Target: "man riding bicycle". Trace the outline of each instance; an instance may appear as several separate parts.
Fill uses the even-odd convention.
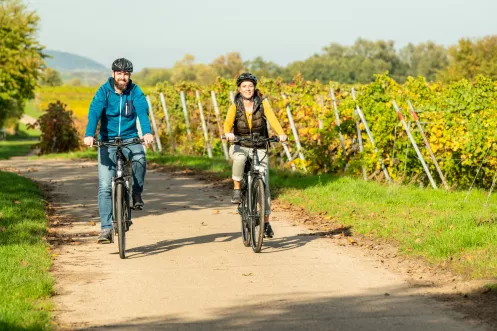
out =
[[[144,142],[148,144],[153,142],[148,114],[148,104],[142,91],[137,85],[132,83],[130,78],[133,71],[133,65],[129,60],[121,58],[114,61],[112,65],[112,76],[99,88],[90,105],[86,130],[84,144],[90,147],[94,145],[94,137],[99,120],[100,126],[98,139],[104,141],[111,141],[120,136],[124,141],[129,141],[138,136],[136,121],[138,117],[142,129]],[[101,222],[101,233],[98,239],[98,243],[110,243],[112,231],[112,178],[115,174],[116,168],[115,159],[116,147],[100,146],[98,156],[98,172],[99,176],[98,203]],[[143,189],[146,170],[146,161],[144,149],[141,144],[132,144],[123,149],[126,158],[132,161],[133,180],[132,197],[134,209],[142,209],[144,205],[141,195]]]
[[[280,141],[286,141],[287,137],[282,128],[268,101],[264,99],[260,91],[256,89],[257,83],[257,78],[250,73],[243,73],[238,77],[236,82],[238,89],[234,99],[234,104],[229,108],[224,126],[225,138],[232,142],[235,136],[243,137],[250,137],[252,133],[259,133],[261,138],[268,138],[268,132],[267,121],[279,136]],[[240,181],[242,180],[246,160],[250,155],[252,143],[248,142],[234,142],[230,148],[230,156],[233,161],[232,172],[232,178],[234,182],[234,187],[232,199],[232,204],[239,204],[241,199],[240,186]],[[264,174],[264,180],[266,189],[265,224],[264,230],[267,237],[272,238],[274,233],[269,222],[269,216],[271,212],[270,205],[270,197],[268,177],[269,175],[269,165],[266,145],[265,143],[258,147],[258,155]]]

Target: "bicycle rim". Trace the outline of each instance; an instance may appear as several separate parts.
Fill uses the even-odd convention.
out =
[[[251,215],[251,242],[252,248],[255,253],[260,253],[262,245],[264,236],[264,225],[265,203],[265,196],[264,185],[263,180],[259,178],[254,182],[253,197],[253,201]]]
[[[116,220],[118,239],[118,245],[120,258],[123,259],[125,258],[125,236],[126,216],[127,212],[126,211],[125,192],[125,188],[123,183],[116,183],[116,205],[115,209],[116,215]]]

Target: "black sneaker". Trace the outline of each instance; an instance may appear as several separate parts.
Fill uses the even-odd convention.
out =
[[[234,189],[233,192],[232,198],[231,200],[232,204],[240,204],[241,200],[241,194],[239,189]]]
[[[112,233],[113,229],[106,229],[102,230],[100,235],[98,238],[98,243],[101,244],[106,244],[111,242]]]
[[[132,195],[133,205],[133,209],[136,210],[142,210],[144,206],[144,203],[141,197],[141,194],[139,193],[133,193]]]
[[[264,228],[264,232],[265,232],[264,234],[266,238],[272,238],[274,237],[274,233],[270,224],[269,223],[265,223]]]

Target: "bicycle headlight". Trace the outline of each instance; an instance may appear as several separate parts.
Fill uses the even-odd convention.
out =
[[[259,165],[254,165],[254,170],[257,171],[261,172],[263,169],[264,168]]]

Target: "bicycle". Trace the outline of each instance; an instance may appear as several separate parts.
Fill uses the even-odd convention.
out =
[[[253,133],[251,138],[242,138],[235,136],[234,142],[252,142],[253,147],[251,152],[252,158],[248,157],[245,163],[244,174],[240,185],[241,201],[238,207],[238,212],[241,216],[242,234],[243,243],[245,247],[251,246],[253,251],[258,254],[261,250],[264,236],[264,220],[266,205],[265,188],[265,184],[263,179],[263,175],[260,170],[260,162],[257,151],[257,144],[266,143],[266,156],[267,158],[268,142],[279,142],[279,137],[264,138],[260,138],[258,133]],[[222,139],[227,139],[223,134]]]
[[[132,180],[132,161],[126,159],[122,151],[123,148],[132,144],[140,144],[144,142],[144,139],[137,138],[124,142],[121,137],[117,137],[112,141],[105,142],[96,140],[94,144],[98,147],[104,146],[111,147],[117,147],[116,152],[116,176],[112,177],[112,218],[113,230],[111,233],[111,243],[114,243],[114,235],[118,235],[118,245],[120,258],[123,259],[126,257],[125,252],[125,243],[126,245],[125,232],[128,231],[131,224],[131,214]]]

